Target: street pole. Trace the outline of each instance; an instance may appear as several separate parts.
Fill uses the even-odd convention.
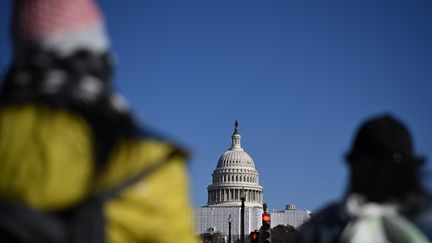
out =
[[[243,190],[242,189],[241,200],[241,238],[240,236],[241,243],[244,243],[244,217],[245,205],[245,201],[246,197]]]
[[[232,220],[231,213],[228,218],[229,233],[228,231],[229,234],[228,235],[228,243],[231,243],[231,218]]]
[[[229,226],[229,232],[228,239],[228,243],[231,243],[231,222],[230,221],[228,222]]]

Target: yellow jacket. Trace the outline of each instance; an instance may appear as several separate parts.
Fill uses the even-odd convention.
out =
[[[70,207],[84,200],[95,193],[106,191],[140,171],[165,157],[175,149],[170,143],[149,137],[136,139],[124,138],[111,151],[106,166],[99,172],[95,170],[91,133],[87,122],[80,116],[67,111],[35,105],[15,105],[0,109],[0,198],[22,202],[33,208],[48,212]],[[184,162],[184,156],[178,155],[171,158],[169,162],[125,190],[118,196],[106,202],[103,209],[106,219],[106,237],[108,242],[122,242],[187,243],[196,242],[192,225],[192,214],[189,202],[188,182]]]

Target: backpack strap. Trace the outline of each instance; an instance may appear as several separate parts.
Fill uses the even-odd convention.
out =
[[[32,243],[59,243],[66,242],[67,237],[66,228],[62,221],[53,216],[30,208],[25,205],[16,202],[0,201],[0,242]]]
[[[168,155],[154,163],[146,167],[134,175],[121,182],[114,187],[108,190],[98,194],[91,198],[90,200],[95,200],[106,201],[119,195],[123,191],[129,187],[133,185],[149,175],[158,169],[169,163],[176,156],[185,156],[184,152],[177,149],[175,149],[168,154]]]
[[[105,229],[105,224],[106,220],[103,211],[103,203],[117,196],[123,191],[170,162],[173,157],[180,155],[182,155],[182,151],[175,149],[166,156],[153,164],[144,168],[133,176],[125,180],[109,190],[97,194],[85,201],[77,207],[66,213],[64,217],[68,223],[71,241],[71,243],[102,243],[106,242],[105,237],[106,234]]]

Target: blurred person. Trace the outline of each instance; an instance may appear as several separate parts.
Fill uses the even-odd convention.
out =
[[[339,202],[333,203],[321,210],[300,228],[297,241],[302,243],[315,242],[321,243],[336,242],[430,242],[432,238],[432,210],[430,196],[423,187],[421,181],[421,169],[424,159],[414,155],[410,133],[402,123],[390,115],[384,115],[367,120],[359,129],[354,139],[351,150],[346,157],[346,162],[350,170],[350,180],[345,198]]]
[[[12,25],[13,59],[0,91],[0,242],[126,242],[185,243],[196,242],[192,227],[192,211],[190,207],[185,163],[186,153],[177,145],[139,126],[124,100],[112,87],[111,80],[112,62],[109,42],[105,32],[101,14],[93,0],[15,0]]]

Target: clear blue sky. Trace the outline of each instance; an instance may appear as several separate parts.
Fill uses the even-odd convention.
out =
[[[128,99],[137,115],[147,124],[182,142],[192,150],[193,157],[188,168],[191,176],[191,198],[195,206],[205,205],[207,197],[206,187],[211,181],[211,174],[216,165],[218,157],[229,147],[234,120],[239,119],[243,147],[254,159],[265,190],[264,197],[270,208],[280,209],[287,203],[295,203],[300,208],[312,210],[343,195],[345,187],[347,171],[343,163],[343,154],[348,150],[353,133],[360,122],[368,116],[386,112],[393,113],[407,123],[414,135],[416,151],[432,159],[432,1],[399,1],[347,1],[343,0],[315,1],[159,1],[153,1],[100,1],[106,17],[113,46],[118,57],[116,84]],[[10,1],[0,1],[0,62],[7,63],[10,59],[10,44],[7,37]]]

